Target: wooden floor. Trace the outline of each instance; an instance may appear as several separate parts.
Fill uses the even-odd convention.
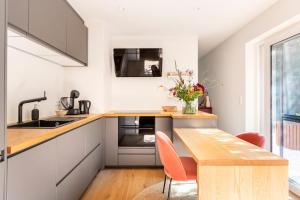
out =
[[[105,169],[98,174],[94,181],[83,196],[81,200],[132,200],[134,196],[144,189],[150,186],[159,182],[163,181],[164,177],[163,170],[159,169]]]
[[[164,176],[163,170],[159,169],[105,169],[100,172],[95,179],[86,192],[83,196],[81,200],[132,200],[134,196],[144,189],[163,180]],[[300,200],[300,199],[292,194],[291,195],[292,200]]]

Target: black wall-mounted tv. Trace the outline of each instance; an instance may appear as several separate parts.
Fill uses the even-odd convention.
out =
[[[162,77],[162,63],[163,59],[162,54],[162,48],[129,48],[127,49],[114,49],[114,57],[115,69],[116,77]]]

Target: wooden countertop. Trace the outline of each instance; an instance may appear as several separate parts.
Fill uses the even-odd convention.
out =
[[[195,114],[183,114],[180,112],[173,112],[155,111],[111,111],[104,114],[103,115],[103,116],[108,117],[128,116],[148,116],[165,117],[169,117],[183,119],[217,119],[217,117],[216,115],[203,112],[199,111]]]
[[[254,165],[262,166],[279,165],[288,165],[288,161],[274,154],[242,140],[230,134],[225,132],[218,129],[174,129],[174,131],[182,141],[186,147],[191,153],[199,165],[219,166],[223,165],[227,166]]]
[[[98,119],[102,117],[102,114],[95,115],[91,114],[92,115],[78,115],[73,117],[86,117],[86,118],[80,120],[55,129],[23,129],[17,128],[19,129],[13,129],[11,128],[7,129],[7,151],[8,155],[13,154],[43,142],[58,136],[73,129],[77,128],[90,122]],[[72,117],[73,116],[66,116],[68,117]]]
[[[191,118],[204,119],[216,119],[218,116],[198,111],[200,112],[194,115],[185,115],[178,112],[177,113],[173,113],[158,111],[115,111],[113,112],[108,112],[104,114],[76,115],[78,116],[65,116],[68,117],[87,117],[83,119],[66,125],[58,128],[52,129],[28,129],[14,128],[16,129],[11,128],[7,129],[7,151],[8,155],[10,155],[31,147],[40,143],[58,136],[64,133],[102,117],[107,117],[130,116],[152,116],[163,117],[182,118],[187,119]]]

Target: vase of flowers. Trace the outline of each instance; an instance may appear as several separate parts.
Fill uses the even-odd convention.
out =
[[[174,79],[175,83],[175,86],[169,89],[173,96],[183,101],[184,104],[182,109],[182,113],[185,114],[194,114],[198,111],[197,106],[196,100],[199,98],[197,97],[203,96],[205,92],[205,88],[203,84],[199,83],[193,83],[192,80],[193,75],[193,71],[189,70],[184,71],[180,71],[177,66],[177,65],[175,61],[176,76],[178,76]],[[186,81],[183,77],[183,73],[187,76],[187,80]]]

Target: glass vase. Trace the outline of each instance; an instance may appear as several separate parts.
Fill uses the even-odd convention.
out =
[[[196,102],[190,101],[184,101],[184,104],[182,109],[182,113],[185,114],[195,114],[197,111],[197,107],[195,103]]]

